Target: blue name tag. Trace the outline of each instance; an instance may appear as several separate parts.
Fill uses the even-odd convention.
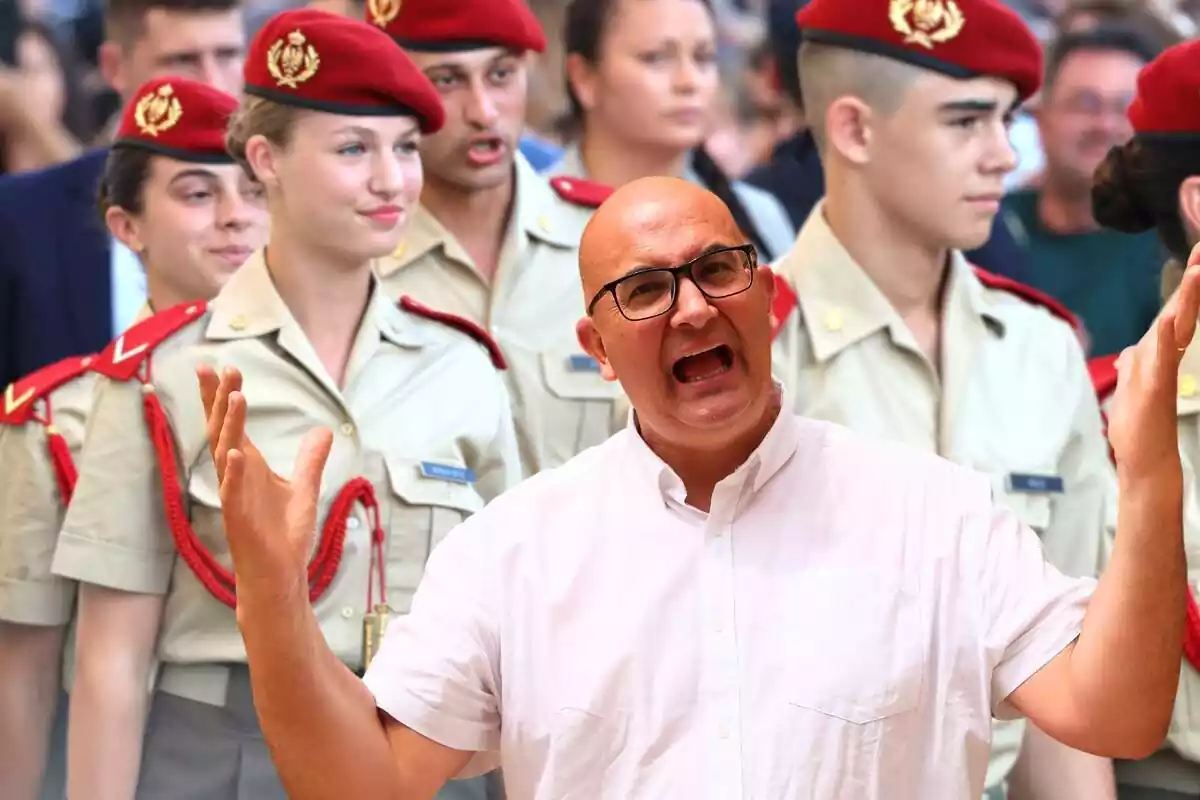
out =
[[[1013,473],[1007,476],[1008,491],[1043,494],[1060,494],[1064,492],[1064,482],[1061,477],[1052,475],[1040,475]]]
[[[420,463],[420,472],[423,477],[465,484],[471,484],[475,482],[475,474],[472,469],[432,462],[424,461]]]
[[[568,367],[571,372],[600,372],[600,367],[597,361],[592,357],[585,354],[576,354],[570,356],[568,360]]]

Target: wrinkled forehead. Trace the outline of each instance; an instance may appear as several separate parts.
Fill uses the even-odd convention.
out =
[[[585,287],[592,291],[631,272],[648,267],[680,265],[718,246],[733,246],[743,244],[745,240],[725,206],[715,199],[696,194],[682,202],[677,198],[664,198],[660,200],[644,200],[630,205],[600,222],[581,246],[581,270]]]

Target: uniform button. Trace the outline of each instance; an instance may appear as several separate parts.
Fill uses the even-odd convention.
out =
[[[341,615],[346,619],[350,619],[354,616],[355,610],[351,607],[344,607],[341,612]]]
[[[842,330],[844,323],[843,311],[839,308],[831,308],[825,314],[823,320],[825,328],[830,332],[837,332]]]
[[[543,214],[538,217],[538,224],[541,229],[547,233],[552,233],[552,226],[548,217]]]
[[[347,524],[348,529],[353,530],[358,530],[360,523],[358,517],[352,517],[348,519]]]
[[[406,250],[406,244],[402,242],[395,249],[392,254],[392,257],[397,259],[401,258]]]
[[[1188,374],[1179,375],[1178,386],[1178,392],[1180,397],[1189,398],[1195,395],[1197,390],[1197,381],[1195,376]]]
[[[351,423],[343,423],[340,429],[342,434],[348,437],[354,435],[355,431],[355,426]]]
[[[230,329],[234,331],[242,331],[247,327],[248,323],[246,317],[239,315],[231,319],[228,324]]]

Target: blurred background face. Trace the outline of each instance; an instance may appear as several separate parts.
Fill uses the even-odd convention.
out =
[[[151,162],[142,193],[143,205],[140,215],[126,215],[125,225],[110,212],[110,229],[139,252],[148,272],[170,287],[180,298],[207,298],[215,295],[228,278],[256,250],[267,243],[268,220],[262,187],[249,179],[238,165],[193,164],[155,155]]]
[[[863,170],[873,195],[886,208],[889,217],[903,220],[933,246],[971,250],[987,241],[1004,192],[1004,177],[1016,167],[1016,155],[1008,140],[1009,115],[1017,96],[1012,84],[993,78],[958,80],[925,71],[912,82],[896,112],[872,124],[868,163]]]
[[[419,199],[423,175],[419,153],[420,135],[417,121],[410,117],[362,117],[315,112],[298,114],[286,149],[272,146],[261,159],[249,158],[270,192],[272,221],[286,226],[290,236],[306,240],[315,251],[336,249],[335,257],[355,264],[394,252]]]
[[[55,50],[41,33],[26,29],[18,38],[16,44],[17,64],[26,82],[25,96],[38,99],[31,109],[40,119],[57,120],[63,117],[66,100],[66,88],[63,67],[59,62]]]
[[[1071,54],[1064,61],[1054,82],[1045,92],[1038,114],[1039,129],[1046,160],[1045,183],[1073,193],[1090,192],[1093,173],[1111,147],[1125,143],[1133,135],[1125,113],[1136,92],[1136,79],[1143,62],[1131,53],[1108,50],[1083,50]]]
[[[569,70],[571,84],[586,116],[588,126],[598,126],[620,140],[672,150],[687,150],[700,144],[708,130],[719,83],[715,24],[710,11],[698,0],[618,0],[603,32],[595,64],[572,55]]]
[[[237,9],[222,11],[188,11],[153,8],[143,16],[140,33],[127,43],[106,42],[100,61],[110,84],[123,97],[151,78],[176,75],[203,82],[234,96],[240,95],[242,85],[242,70],[246,41],[241,11]]]
[[[425,171],[433,179],[454,185],[466,191],[476,191],[495,187],[510,179],[518,143],[524,124],[527,84],[527,67],[524,55],[504,48],[488,48],[479,50],[445,53],[409,52],[412,58],[438,90],[446,111],[446,125],[435,134],[424,138],[421,153]]]

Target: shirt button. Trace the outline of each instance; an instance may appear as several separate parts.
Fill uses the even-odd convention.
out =
[[[346,619],[350,619],[354,616],[355,610],[351,607],[344,607],[341,612],[341,615]]]
[[[348,437],[353,436],[355,432],[355,426],[351,423],[348,422],[343,424],[340,429],[342,434]]]
[[[352,517],[347,520],[347,525],[348,529],[353,530],[357,530],[360,524],[358,517]]]

